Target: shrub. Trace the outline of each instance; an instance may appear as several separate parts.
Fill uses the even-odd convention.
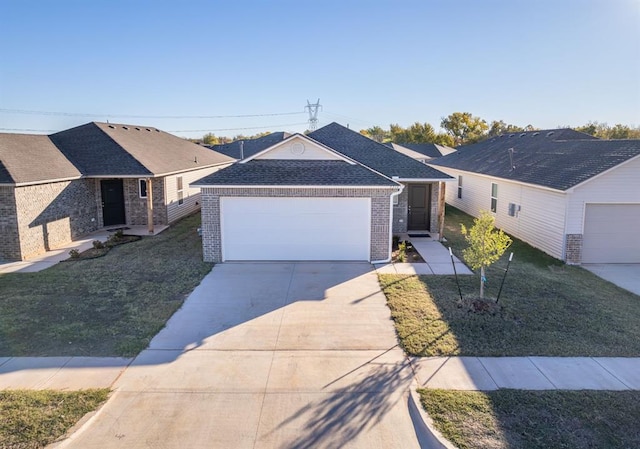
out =
[[[72,259],[76,259],[80,257],[80,254],[78,250],[77,249],[73,249],[69,251],[69,255]]]
[[[407,242],[403,241],[398,243],[398,260],[403,263],[407,261],[406,260],[407,256],[406,257]]]
[[[92,243],[94,249],[104,249],[105,247],[104,243],[99,240],[94,240]]]

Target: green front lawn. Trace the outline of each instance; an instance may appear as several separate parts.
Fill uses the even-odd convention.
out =
[[[513,251],[514,257],[498,306],[492,301],[485,302],[486,309],[478,308],[479,276],[459,276],[464,301],[460,302],[454,276],[422,276],[380,275],[380,281],[387,298],[401,344],[409,354],[423,356],[446,355],[503,356],[545,355],[550,356],[640,356],[640,297],[605,281],[580,267],[565,265],[515,238],[503,259],[487,270],[488,287],[486,293],[488,299],[495,299],[509,252]],[[473,218],[453,208],[446,208],[445,236],[456,254],[461,258],[461,251],[466,245],[460,231],[460,222],[471,227]]]
[[[201,240],[196,231],[200,223],[200,215],[196,214],[182,220],[159,235],[112,248],[103,258],[63,262],[41,272],[0,274],[0,356],[46,356],[63,355],[86,356],[133,356],[146,347],[154,335],[164,326],[166,321],[181,305],[186,297],[211,269],[212,264],[202,262]]]
[[[470,392],[421,389],[420,393],[422,404],[434,422],[435,427],[450,441],[461,449],[483,449],[487,448],[532,449],[563,448],[577,449],[598,448],[623,449],[640,447],[640,391],[532,391],[502,390],[487,392]]]
[[[45,390],[41,391],[9,390],[0,392],[0,448],[42,448],[64,435],[75,423],[87,413],[94,410],[107,399],[109,389],[98,389],[73,392],[65,392]]]

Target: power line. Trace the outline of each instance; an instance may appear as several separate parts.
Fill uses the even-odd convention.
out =
[[[65,116],[82,117],[113,118],[118,118],[122,117],[129,118],[169,119],[207,119],[230,118],[239,118],[262,117],[281,116],[305,114],[305,112],[284,112],[278,113],[256,114],[224,115],[145,115],[123,114],[107,114],[85,113],[66,112],[54,111],[46,111],[0,108],[0,113],[6,113],[32,115]]]
[[[243,130],[260,129],[270,128],[275,129],[282,127],[304,125],[308,122],[299,122],[297,123],[292,123],[272,125],[249,127],[227,128],[213,129],[202,129],[180,130],[165,130],[168,132],[208,132],[231,131]],[[11,131],[34,132],[50,132],[52,133],[60,131],[58,130],[30,129],[18,128],[0,128],[0,131]]]

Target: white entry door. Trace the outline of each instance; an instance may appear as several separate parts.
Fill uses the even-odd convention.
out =
[[[258,260],[342,260],[370,261],[370,250],[371,202],[370,198],[321,198],[223,197],[221,203],[222,256],[225,261]]]

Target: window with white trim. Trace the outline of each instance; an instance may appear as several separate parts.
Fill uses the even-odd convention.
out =
[[[394,195],[393,198],[393,206],[397,206],[399,203],[399,195]]]
[[[462,175],[459,175],[458,178],[458,190],[457,197],[458,199],[462,199],[462,188],[463,180]]]
[[[491,183],[491,212],[496,213],[497,209],[498,186],[496,183]]]
[[[183,180],[182,176],[178,176],[176,179],[177,183],[177,191],[178,205],[182,205],[184,201],[183,196]]]
[[[147,198],[147,180],[145,179],[139,179],[139,197],[142,198]]]

